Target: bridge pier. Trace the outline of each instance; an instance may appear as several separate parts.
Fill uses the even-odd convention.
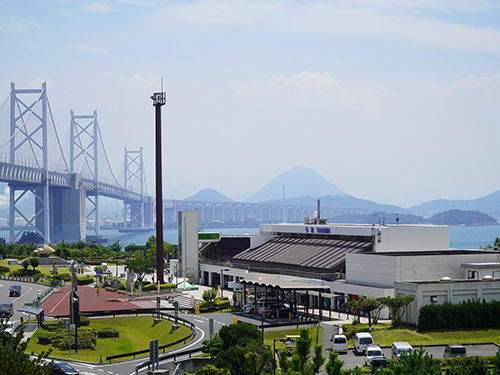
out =
[[[70,187],[50,187],[49,192],[49,225],[51,242],[56,243],[64,242],[74,243],[80,240],[85,240],[86,234],[86,192],[81,186],[81,175],[73,174],[70,178]],[[41,233],[45,233],[45,221],[43,217],[37,216],[35,222],[36,227]],[[35,205],[35,212],[39,212],[44,202],[36,198]]]

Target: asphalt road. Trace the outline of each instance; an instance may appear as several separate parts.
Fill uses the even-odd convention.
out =
[[[14,326],[17,327],[20,323],[21,316],[26,320],[31,319],[35,319],[35,315],[24,313],[18,312],[17,310],[26,304],[31,302],[37,298],[38,289],[43,292],[49,289],[49,287],[37,284],[29,283],[25,283],[17,281],[0,280],[0,302],[12,302],[14,309],[14,314],[10,320],[14,322]],[[9,289],[12,284],[20,284],[22,289],[21,292],[21,296],[17,297],[9,297]]]

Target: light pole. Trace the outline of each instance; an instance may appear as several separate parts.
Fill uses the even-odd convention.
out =
[[[162,143],[161,130],[161,107],[166,104],[166,94],[164,91],[155,93],[151,97],[155,111],[155,119],[156,163],[156,241],[156,258],[157,280],[160,284],[164,284],[163,259],[163,218],[162,211],[163,207],[162,194],[162,156],[161,147]]]
[[[229,271],[229,269],[221,269],[221,298],[223,297],[224,281],[224,271]]]

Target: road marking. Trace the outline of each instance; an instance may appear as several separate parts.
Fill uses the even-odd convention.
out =
[[[204,322],[203,320],[193,319],[196,321],[201,323],[205,323]]]
[[[65,294],[67,295],[64,295],[61,299],[54,307],[50,312],[51,314],[58,306],[66,297],[66,296],[70,294],[70,291]]]

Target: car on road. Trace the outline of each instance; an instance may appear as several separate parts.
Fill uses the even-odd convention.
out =
[[[50,375],[79,375],[79,372],[70,365],[68,363],[60,362],[54,362],[54,363],[48,366],[48,367],[51,371]]]
[[[384,356],[382,351],[379,345],[371,345],[367,347],[366,351],[365,362],[366,366],[370,366],[371,364],[372,359],[376,357],[382,357]]]
[[[374,357],[371,362],[371,371],[372,375],[374,373],[381,368],[387,368],[388,366],[388,362],[387,358],[383,357]]]
[[[17,284],[12,284],[9,290],[9,297],[16,296],[21,296],[21,285]]]
[[[13,304],[9,302],[5,302],[7,303],[1,303],[0,306],[0,318],[10,318],[13,314]]]
[[[444,350],[444,358],[460,358],[467,357],[467,352],[465,346],[458,344],[449,344],[448,346],[447,344]]]

